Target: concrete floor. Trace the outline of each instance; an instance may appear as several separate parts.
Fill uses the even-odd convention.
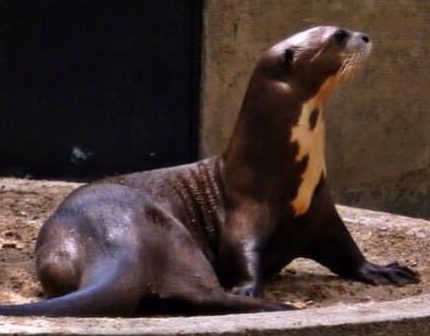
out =
[[[133,319],[113,318],[88,318],[82,319],[70,318],[0,317],[0,335],[220,335],[301,335],[305,336],[328,335],[344,336],[376,335],[403,336],[407,335],[424,336],[430,335],[430,294],[422,294],[400,300],[347,305],[339,304],[324,308],[306,309],[300,311],[200,317],[178,318],[137,318]],[[345,220],[359,225],[375,225],[379,227],[402,229],[406,232],[411,230],[430,237],[430,223],[423,220],[391,215],[372,211],[343,207],[339,207],[340,213]]]
[[[9,317],[0,319],[0,335],[221,335],[301,335],[306,336],[327,335],[346,336],[375,335],[406,336],[404,335],[425,336],[430,335],[430,295],[422,295],[392,302],[385,302],[350,305],[337,305],[332,307],[290,312],[231,315],[211,317],[165,318],[111,319],[89,318],[85,319],[67,318],[23,318]]]

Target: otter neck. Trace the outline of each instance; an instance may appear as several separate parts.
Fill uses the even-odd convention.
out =
[[[310,206],[315,189],[323,176],[325,176],[325,124],[323,118],[323,105],[316,99],[312,99],[303,104],[298,122],[292,129],[291,134],[291,142],[298,144],[298,151],[295,160],[297,162],[306,162],[300,177],[300,181],[295,196],[289,204],[296,216],[306,213]]]
[[[257,105],[265,108],[264,112],[255,108],[256,100],[252,101],[253,107],[249,109],[246,98],[230,142],[224,155],[224,165],[225,179],[230,179],[229,183],[235,184],[244,191],[261,198],[275,197],[282,202],[286,202],[296,216],[303,214],[308,210],[316,187],[321,179],[325,174],[325,127],[322,113],[324,104],[329,91],[327,85],[322,85],[316,94],[301,101],[295,100],[286,94],[271,98]],[[270,102],[275,101],[276,105]]]

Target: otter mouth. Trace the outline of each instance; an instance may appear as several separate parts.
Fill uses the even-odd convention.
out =
[[[371,52],[372,46],[371,42],[367,41],[358,43],[358,44],[353,40],[351,45],[346,47],[343,57],[344,58],[341,66],[338,71],[337,76],[338,80],[344,80],[350,78],[356,71],[367,59]]]
[[[368,52],[364,50],[361,51],[349,52],[346,54],[343,62],[337,73],[337,77],[339,81],[342,81],[347,79],[351,77],[363,63],[364,63],[368,56]]]

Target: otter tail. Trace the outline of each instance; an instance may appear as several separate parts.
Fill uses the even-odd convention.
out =
[[[66,295],[37,302],[25,304],[9,305],[0,305],[0,315],[13,316],[50,316],[54,317],[59,316],[85,317],[96,316],[131,316],[130,308],[133,308],[132,302],[128,301],[133,297],[124,298],[115,296],[111,291],[107,292],[101,291],[97,288],[84,288]],[[115,301],[125,299],[127,304]]]

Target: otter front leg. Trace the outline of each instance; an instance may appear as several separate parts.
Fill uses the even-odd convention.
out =
[[[248,296],[260,296],[262,290],[261,277],[261,248],[271,228],[269,213],[268,208],[260,204],[251,203],[242,204],[234,209],[227,212],[226,221],[221,231],[221,237],[219,245],[219,259],[218,266],[221,276],[221,280],[224,286],[232,288],[232,293]]]
[[[319,262],[337,274],[344,277],[357,280],[363,282],[377,285],[388,284],[402,285],[419,282],[419,275],[414,271],[405,266],[401,266],[397,262],[382,266],[374,264],[366,260],[362,254],[345,226],[336,209],[328,191],[325,181],[323,180],[315,193],[312,205],[306,219],[310,230],[314,231],[312,238],[308,243],[307,252],[307,256]]]

